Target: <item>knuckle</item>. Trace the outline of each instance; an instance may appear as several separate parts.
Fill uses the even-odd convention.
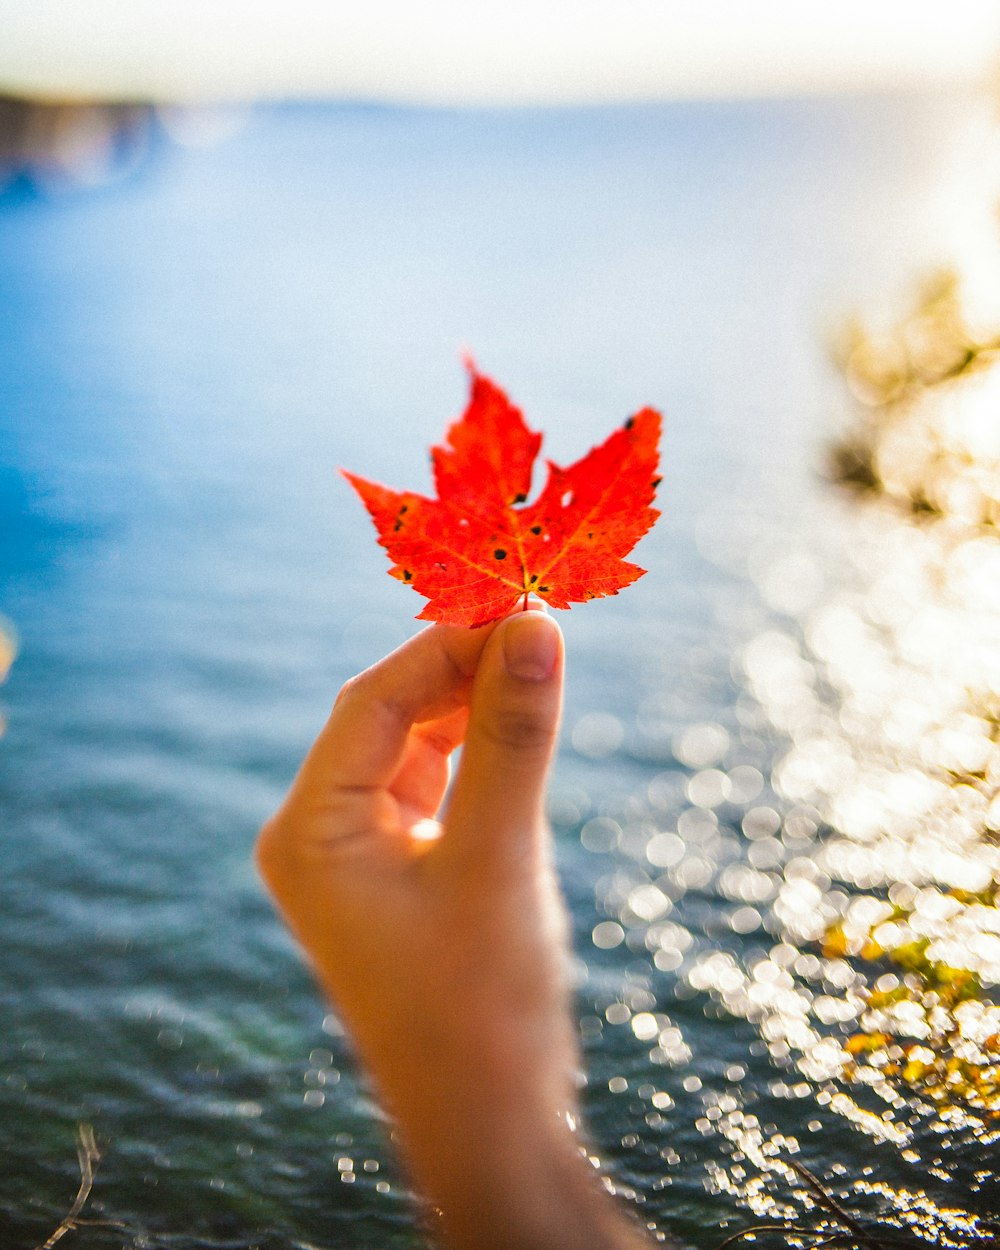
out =
[[[277,880],[299,875],[328,855],[331,839],[326,837],[322,822],[316,821],[290,804],[266,822],[258,835],[254,851],[254,858],[258,871],[265,882],[272,886]]]
[[[266,822],[259,832],[254,849],[254,860],[258,873],[265,883],[270,884],[280,872],[281,866],[287,861],[287,840],[283,834],[282,823],[279,816],[275,816]]]
[[[547,750],[553,736],[547,720],[530,711],[515,707],[498,709],[484,722],[483,731],[485,738],[494,745],[505,750],[528,754],[536,754]]]
[[[348,794],[334,797],[319,804],[300,798],[292,798],[262,826],[255,843],[253,857],[259,875],[272,892],[279,891],[285,885],[352,864],[359,846],[364,846],[368,832],[365,797]]]
[[[362,673],[351,677],[341,687],[334,702],[334,709],[341,709],[345,703],[352,702],[363,696],[366,675]]]
[[[393,719],[404,720],[408,718],[409,707],[406,699],[400,696],[398,691],[385,687],[385,683],[379,681],[376,668],[371,668],[349,678],[342,686],[334,702],[333,715],[351,714],[353,710],[362,709],[373,704],[380,705]]]

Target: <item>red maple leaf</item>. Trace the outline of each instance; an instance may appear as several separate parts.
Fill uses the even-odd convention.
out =
[[[444,444],[431,449],[437,499],[410,492],[400,492],[342,470],[362,499],[377,528],[380,542],[394,563],[390,574],[409,584],[430,600],[417,618],[456,625],[480,626],[505,615],[530,593],[558,608],[619,592],[646,571],[623,559],[660,515],[651,505],[656,487],[660,415],[649,407],[641,410],[600,445],[565,470],[548,461],[548,477],[536,501],[528,503],[533,468],[543,437],[528,428],[520,412],[494,383],[471,367],[471,397],[464,415],[448,429]]]

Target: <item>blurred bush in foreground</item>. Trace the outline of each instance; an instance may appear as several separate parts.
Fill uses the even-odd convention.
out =
[[[963,309],[959,279],[947,271],[928,281],[913,311],[891,335],[876,339],[857,324],[848,329],[839,353],[846,380],[861,409],[850,431],[830,449],[829,468],[834,479],[860,490],[881,493],[915,513],[928,513],[995,530],[1000,526],[1000,371],[994,367],[1000,357],[1000,332],[983,337],[973,329]]]

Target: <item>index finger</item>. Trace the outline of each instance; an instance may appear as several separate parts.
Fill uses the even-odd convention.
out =
[[[330,717],[304,761],[295,785],[315,794],[341,789],[357,790],[388,787],[395,778],[413,724],[443,716],[465,704],[478,660],[495,625],[471,629],[436,624],[428,627],[379,662],[348,682],[340,693]]]

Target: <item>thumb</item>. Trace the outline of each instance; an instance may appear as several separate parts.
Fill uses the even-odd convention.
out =
[[[504,861],[520,862],[544,825],[545,785],[558,734],[562,692],[563,646],[561,631],[553,619],[540,611],[525,611],[505,619],[494,631],[480,659],[471,693],[469,725],[445,823],[447,832],[440,849],[495,869]]]

